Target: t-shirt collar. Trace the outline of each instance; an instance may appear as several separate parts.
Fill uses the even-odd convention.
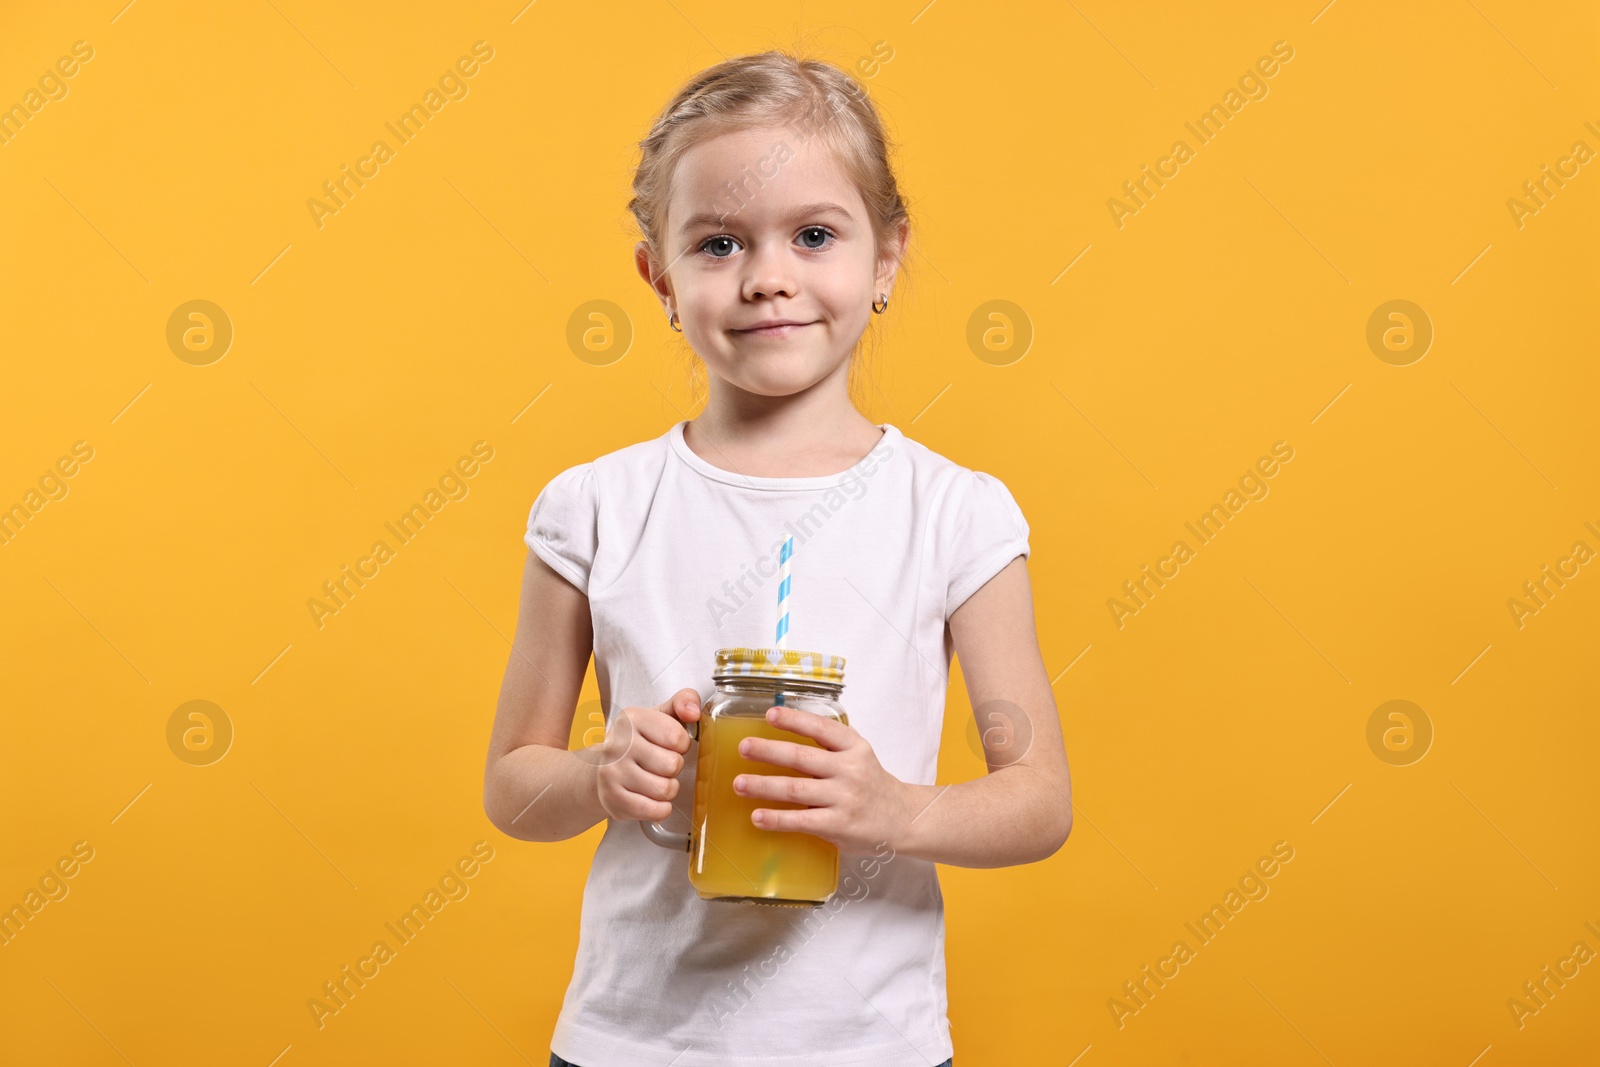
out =
[[[743,488],[767,491],[807,491],[835,488],[854,478],[862,477],[862,466],[876,461],[883,446],[892,441],[897,444],[901,433],[894,425],[888,423],[876,424],[885,434],[869,453],[849,469],[832,474],[818,476],[786,478],[749,476],[715,466],[697,454],[687,445],[684,434],[688,419],[675,424],[666,435],[672,451],[693,471],[712,480]]]

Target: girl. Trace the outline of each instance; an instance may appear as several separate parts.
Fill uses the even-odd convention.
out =
[[[486,768],[485,811],[503,833],[528,841],[563,841],[607,820],[585,888],[576,962],[551,1042],[551,1067],[839,1067],[952,1067],[937,863],[989,868],[1042,860],[1059,850],[1071,830],[1070,781],[1058,718],[1033,626],[1027,522],[1002,481],[960,466],[856,410],[847,387],[855,349],[873,315],[886,313],[910,230],[876,109],[858,85],[834,66],[770,52],[727,60],[700,73],[669,102],[642,143],[631,208],[642,231],[635,264],[707,371],[708,402],[697,418],[554,476],[529,512],[519,623],[498,706]],[[795,707],[770,709],[768,720],[818,746],[751,738],[747,758],[806,775],[741,775],[742,795],[802,805],[753,812],[761,830],[812,834],[840,848],[840,893],[812,911],[700,899],[688,881],[684,857],[656,847],[635,824],[687,813],[695,779],[686,724],[698,721],[717,647],[770,645],[776,613],[774,537],[793,536],[793,647],[846,657],[848,726]],[[990,770],[983,779],[934,785],[951,652],[960,656]],[[608,723],[604,743],[569,752],[574,711],[591,650]]]

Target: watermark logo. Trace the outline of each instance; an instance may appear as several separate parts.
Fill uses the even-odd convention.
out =
[[[478,74],[481,66],[493,60],[496,51],[486,41],[480,40],[473,43],[470,55],[462,55],[437,78],[437,87],[429,87],[419,102],[415,102],[395,120],[383,124],[399,146],[408,145],[450,102],[464,100],[470,93],[469,80]],[[340,213],[369,181],[377,177],[383,166],[395,158],[398,149],[382,139],[373,142],[368,154],[357,159],[353,170],[349,164],[342,164],[340,175],[323,183],[321,198],[314,196],[307,199],[306,206],[317,230],[325,228],[326,218]]]
[[[480,874],[481,866],[495,859],[495,850],[487,841],[474,842],[471,854],[460,857],[426,892],[422,899],[396,919],[383,925],[396,942],[392,947],[386,939],[376,939],[367,955],[358,958],[354,965],[345,964],[335,978],[325,981],[320,994],[307,999],[306,1004],[319,1031],[325,1027],[326,1019],[347,1008],[356,995],[381,973],[381,968],[396,958],[399,950],[417,938],[448,904],[466,899],[471,888],[467,881]]]
[[[1569,181],[1576,178],[1581,172],[1582,167],[1595,158],[1595,151],[1584,140],[1577,140],[1571,145],[1568,155],[1558,158],[1553,169],[1549,164],[1542,165],[1542,173],[1522,184],[1523,198],[1511,197],[1506,200],[1506,205],[1516,229],[1521,230],[1525,227],[1527,218],[1537,215]],[[1600,138],[1600,131],[1591,120],[1583,124],[1593,134]]]
[[[622,714],[606,715],[603,704],[596,698],[581,702],[576,708],[573,725],[569,737],[569,750],[582,763],[597,768],[617,762],[630,751],[635,736],[630,715]],[[693,757],[685,756],[686,769],[693,761]],[[704,702],[702,701],[702,722],[704,714]]]
[[[7,107],[0,107],[0,146],[8,145],[49,103],[65,100],[71,89],[66,81],[78,73],[81,64],[86,64],[94,58],[94,49],[86,40],[78,40],[71,47],[71,55],[61,55],[36,81],[37,88],[29,88],[20,100]]]
[[[887,434],[866,456],[841,476],[840,484],[827,489],[799,515],[781,525],[793,537],[797,552],[837,514],[847,505],[864,497],[869,489],[868,481],[895,452]],[[718,595],[707,596],[706,609],[717,629],[758,597],[770,605],[771,600],[763,591],[778,575],[783,539],[772,543],[768,551],[751,562],[741,562],[739,577],[724,580]]]
[[[609,300],[598,299],[586,302],[573,310],[566,323],[566,338],[569,349],[582,361],[593,366],[609,366],[621,360],[630,349],[634,336],[634,330],[631,318],[621,306]]]
[[[1010,301],[997,299],[985,302],[974,309],[967,322],[966,338],[969,349],[982,361],[994,366],[1009,366],[1021,360],[1030,349],[1034,338],[1034,327],[1030,316],[1018,305]]]
[[[230,750],[234,735],[232,720],[221,707],[207,700],[197,699],[180,704],[170,715],[166,727],[167,746],[179,760],[192,766],[208,766],[221,760]]]
[[[0,503],[0,546],[8,546],[25,527],[47,504],[65,499],[71,490],[67,480],[74,477],[84,465],[95,457],[94,447],[84,440],[77,440],[72,446],[70,455],[62,455],[37,481],[37,488],[30,487],[20,500],[6,506]]]
[[[0,912],[0,946],[8,946],[39,914],[49,903],[63,901],[71,893],[68,881],[78,874],[82,865],[92,861],[96,851],[87,841],[81,840],[74,843],[71,853],[62,856],[36,881],[36,887],[30,887],[17,902]]]
[[[470,455],[463,455],[436,481],[437,488],[431,488],[406,511],[383,525],[401,547],[409,545],[448,504],[466,499],[470,492],[469,480],[496,456],[493,447],[488,441],[480,440],[473,444]],[[397,557],[399,547],[391,547],[387,540],[375,540],[368,554],[357,559],[354,565],[344,564],[339,575],[321,583],[325,599],[312,596],[305,602],[314,624],[319,631],[324,628],[326,619],[347,608],[359,592],[381,573],[382,567]]]
[[[1198,543],[1196,547],[1181,539],[1174,542],[1167,555],[1157,559],[1154,564],[1143,564],[1141,576],[1123,582],[1123,596],[1112,596],[1105,603],[1117,630],[1125,629],[1127,618],[1142,612],[1167,584],[1178,576],[1182,567],[1197,557],[1198,549],[1211,543],[1250,502],[1263,500],[1271,493],[1267,480],[1275,476],[1296,455],[1293,446],[1283,439],[1273,443],[1271,454],[1261,456],[1237,481],[1237,488],[1231,488],[1205,512],[1184,526]]]
[[[1429,351],[1434,335],[1433,325],[1427,313],[1417,304],[1408,300],[1394,299],[1380,305],[1370,314],[1366,327],[1367,345],[1376,357],[1392,366],[1408,366],[1421,360]]]
[[[1182,973],[1182,968],[1197,958],[1199,949],[1213,942],[1249,903],[1263,901],[1270,893],[1269,881],[1279,873],[1281,866],[1295,859],[1295,850],[1286,840],[1274,842],[1270,855],[1262,855],[1236,882],[1237,888],[1230,888],[1219,903],[1214,903],[1193,922],[1185,922],[1186,929],[1195,939],[1195,947],[1183,938],[1175,941],[1166,955],[1158,959],[1153,967],[1146,963],[1136,978],[1123,982],[1122,994],[1108,998],[1107,1007],[1118,1029],[1124,1029],[1127,1019],[1145,1010],[1158,992]]]
[[[1369,749],[1382,761],[1393,766],[1408,766],[1421,760],[1430,749],[1434,731],[1430,718],[1421,707],[1407,700],[1397,699],[1385,702],[1373,711],[1367,722],[1366,736]]]
[[[166,337],[169,348],[177,358],[193,366],[206,366],[215,363],[224,357],[230,349],[234,334],[230,317],[220,306],[208,300],[196,299],[180,305],[169,316],[166,328]]]
[[[1595,958],[1596,952],[1587,942],[1580,940],[1574,943],[1568,956],[1557,960],[1553,968],[1548,963],[1543,966],[1539,976],[1523,983],[1524,998],[1514,997],[1508,998],[1506,1005],[1519,1031],[1525,1028],[1527,1018],[1538,1015],[1565,986],[1567,982],[1577,977],[1584,966]],[[1593,922],[1586,921],[1584,925],[1593,934],[1600,938],[1600,931]]]
[[[710,1008],[720,1029],[725,1028],[728,1022],[753,1000],[778,974],[782,967],[795,958],[796,954],[849,905],[862,902],[870,896],[872,880],[895,859],[896,853],[887,841],[876,844],[873,854],[855,862],[850,869],[841,874],[836,891],[821,904],[811,909],[797,922],[789,924],[797,933],[793,943],[788,940],[781,941],[765,956],[753,964],[746,964],[737,977],[725,980],[723,990],[713,991]]]
[[[1544,564],[1540,575],[1523,583],[1523,600],[1513,596],[1506,601],[1507,607],[1518,630],[1525,628],[1527,618],[1537,614],[1573,579],[1581,573],[1581,568],[1595,557],[1595,550],[1582,540],[1574,541],[1567,556],[1559,557],[1554,564]],[[1586,522],[1585,527],[1600,538],[1600,532],[1592,522]]]
[[[983,759],[991,770],[1013,765],[1021,761],[1031,748],[1034,736],[1031,718],[1019,705],[1004,699],[981,701],[974,709],[966,733],[968,747],[978,758]]]
[[[1237,79],[1237,88],[1229,88],[1220,100],[1192,121],[1183,124],[1196,141],[1195,147],[1183,139],[1174,140],[1168,154],[1157,159],[1153,169],[1150,164],[1142,164],[1140,175],[1123,183],[1124,200],[1114,196],[1107,199],[1106,206],[1117,229],[1124,229],[1127,219],[1144,209],[1167,182],[1177,177],[1184,165],[1195,159],[1199,148],[1209,144],[1250,102],[1264,100],[1270,93],[1268,81],[1280,71],[1280,64],[1286,64],[1294,58],[1294,49],[1283,39],[1272,44],[1271,54],[1262,56]]]

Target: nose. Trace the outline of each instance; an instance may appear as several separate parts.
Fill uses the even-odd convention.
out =
[[[746,271],[742,283],[742,296],[746,301],[779,296],[794,297],[798,291],[797,279],[794,270],[794,263],[787,250],[764,242],[762,246],[745,258]]]

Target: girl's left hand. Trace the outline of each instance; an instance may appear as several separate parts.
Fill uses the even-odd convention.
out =
[[[821,747],[751,736],[741,741],[739,751],[745,758],[796,770],[812,777],[741,774],[734,779],[734,790],[739,796],[807,805],[801,809],[756,808],[751,818],[759,829],[807,833],[835,844],[844,853],[861,854],[876,853],[884,843],[897,844],[915,816],[909,788],[882,767],[869,743],[854,728],[829,717],[788,706],[774,706],[766,712],[767,723],[814,740]]]

